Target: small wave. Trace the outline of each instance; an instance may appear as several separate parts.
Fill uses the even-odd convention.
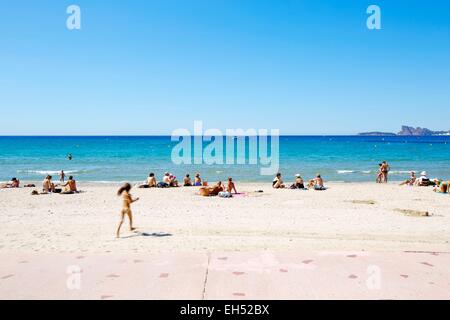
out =
[[[58,170],[17,170],[17,173],[33,174],[38,175],[56,175],[60,173],[62,171]],[[64,171],[65,174],[74,174],[86,172],[82,170],[67,170],[69,171]]]
[[[369,174],[374,173],[370,170],[337,170],[337,173],[340,174],[349,174],[358,173],[365,174]]]
[[[400,174],[410,174],[412,172],[417,172],[414,170],[393,170],[389,171],[389,174],[395,174],[393,175]]]
[[[354,173],[357,171],[351,170],[337,170],[337,173],[340,174],[345,174]]]

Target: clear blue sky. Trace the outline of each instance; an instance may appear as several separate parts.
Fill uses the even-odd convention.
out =
[[[405,124],[450,130],[450,1],[378,0],[367,1],[355,0],[285,0],[281,1],[247,0],[191,0],[93,1],[15,0],[0,2],[0,135],[29,134],[170,134],[174,128],[192,128],[194,120],[204,120],[205,127],[226,128],[279,128],[282,134],[351,134],[368,130],[398,131],[400,125]],[[382,12],[382,30],[372,32],[366,28],[366,8],[371,4],[380,5]],[[81,7],[81,31],[69,31],[66,27],[66,7],[74,3]]]

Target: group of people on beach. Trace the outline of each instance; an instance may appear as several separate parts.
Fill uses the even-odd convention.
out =
[[[176,187],[180,186],[176,176],[166,171],[161,182],[157,182],[154,172],[151,172],[148,177],[144,183],[138,186],[140,188],[159,188]],[[186,174],[183,180],[183,186],[202,186],[202,180],[199,173],[196,172],[193,183],[190,177],[190,174]]]
[[[199,172],[195,174],[194,182],[191,181],[189,173],[183,178],[183,186],[187,187],[194,186],[200,186],[199,193],[202,196],[218,196],[226,198],[232,197],[232,192],[238,194],[236,187],[231,177],[228,178],[228,183],[226,189],[220,180],[214,186],[208,186],[206,182],[202,182]],[[123,224],[126,215],[128,217],[129,223],[130,231],[137,229],[133,227],[133,217],[131,208],[131,204],[139,200],[139,198],[132,198],[130,191],[132,187],[130,183],[126,183],[118,190],[117,195],[122,197],[123,203],[120,220],[116,233],[118,239],[120,235],[120,230]],[[166,172],[163,177],[162,181],[158,182],[157,181],[154,173],[150,173],[145,183],[137,186],[140,188],[158,188],[179,187],[176,177],[168,172]]]
[[[410,172],[410,177],[399,184],[402,186],[405,185],[410,186],[414,186],[423,187],[434,186],[433,191],[440,193],[450,193],[449,185],[450,181],[443,181],[439,179],[435,178],[436,179],[430,179],[428,176],[426,171],[422,171],[419,178],[417,178],[416,173],[413,171]]]
[[[231,197],[231,193],[234,191],[235,194],[237,194],[236,188],[232,178],[230,176],[228,179],[228,183],[226,189],[220,180],[214,186],[208,186],[207,182],[202,180],[200,173],[196,173],[192,182],[190,174],[186,174],[183,180],[183,186],[186,187],[196,186],[201,187],[199,190],[199,194],[205,196],[210,196],[217,195],[225,197]],[[163,176],[162,181],[157,181],[154,173],[152,171],[145,182],[145,183],[138,185],[138,188],[160,188],[177,187],[181,187],[175,175],[168,172],[165,172]]]
[[[379,164],[379,168],[377,174],[376,182],[379,183],[387,183],[388,181],[388,176],[390,169],[390,168],[389,164],[385,161],[383,161],[383,162]]]
[[[65,194],[71,194],[78,193],[77,185],[75,180],[73,176],[69,176],[68,180],[66,182],[65,180],[65,176],[63,171],[61,171],[60,177],[60,183],[58,184],[53,183],[51,175],[47,175],[43,181],[42,184],[42,193],[40,194],[56,193]]]
[[[315,190],[326,190],[323,179],[319,173],[318,173],[315,178],[309,180],[307,185],[305,188],[305,184],[303,179],[300,174],[296,174],[295,177],[294,183],[289,186],[289,189],[300,189],[305,190],[311,188]],[[272,187],[276,189],[282,189],[286,188],[286,186],[283,181],[281,175],[281,173],[277,173],[273,181],[272,182]]]

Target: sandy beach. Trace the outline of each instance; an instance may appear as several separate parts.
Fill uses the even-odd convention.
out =
[[[197,196],[197,187],[161,189],[132,189],[132,195],[141,199],[133,205],[135,224],[141,233],[129,233],[127,221],[120,239],[115,239],[115,229],[118,223],[122,200],[115,194],[119,185],[109,186],[79,183],[82,193],[74,195],[63,195],[57,194],[32,196],[29,188],[0,190],[0,222],[4,229],[0,236],[0,252],[55,253],[79,252],[100,253],[137,253],[177,251],[188,252],[206,252],[214,250],[246,251],[253,250],[285,250],[306,249],[310,250],[347,249],[388,251],[393,250],[450,250],[450,196],[434,193],[430,187],[401,187],[395,184],[382,185],[371,183],[333,183],[327,191],[275,190],[268,185],[254,184],[237,184],[238,191],[244,194],[229,199]],[[399,210],[415,210],[429,212],[430,216],[426,217],[407,216]]]
[[[450,269],[450,196],[437,194],[427,187],[401,187],[393,183],[385,185],[370,183],[330,183],[327,191],[275,190],[268,184],[237,184],[239,195],[229,199],[197,196],[197,187],[161,189],[132,189],[132,195],[141,199],[133,205],[136,226],[139,232],[129,232],[127,221],[119,240],[115,238],[115,229],[118,223],[121,200],[116,194],[118,185],[80,184],[81,193],[73,195],[56,194],[32,196],[30,188],[0,190],[0,256],[5,262],[0,270],[0,298],[60,298],[65,299],[144,298],[157,299],[186,298],[191,299],[296,298],[450,298]],[[89,290],[75,293],[66,288],[66,266],[84,264],[83,270],[92,285]],[[392,278],[384,291],[368,291],[365,278],[366,271],[373,263],[382,266],[385,274]],[[358,278],[357,287],[327,286],[326,282],[350,281]],[[274,291],[267,288],[280,281],[278,273],[286,273],[286,286]],[[126,283],[118,281],[99,285],[99,279],[115,279],[120,277],[132,279]],[[428,212],[429,216],[409,216],[401,209]],[[253,278],[244,282],[226,279],[245,274]],[[41,292],[38,286],[43,281],[53,290]],[[163,279],[168,278],[170,273],[171,289],[159,283]],[[316,282],[303,272],[305,268],[314,271]],[[146,263],[145,269],[135,271],[136,261]],[[189,290],[177,290],[178,286],[194,282]],[[161,287],[159,292],[145,290],[150,284]],[[396,282],[414,275],[407,286]],[[217,278],[215,283],[206,281],[205,274]],[[126,288],[133,283],[137,284],[132,295]],[[312,290],[297,290],[293,287],[305,285]],[[239,290],[231,286],[246,286]],[[22,281],[32,278],[26,285]]]

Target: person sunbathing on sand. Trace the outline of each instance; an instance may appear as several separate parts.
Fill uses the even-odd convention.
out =
[[[54,192],[55,190],[55,186],[51,180],[52,180],[52,176],[51,175],[47,175],[43,182],[43,192],[45,193]]]
[[[76,182],[73,178],[73,176],[69,176],[69,178],[66,183],[61,186],[64,187],[62,194],[69,194],[78,193],[77,186],[76,187]]]
[[[195,174],[194,182],[194,186],[201,186],[202,184],[202,179],[200,178],[200,174],[198,173]]]
[[[153,172],[151,173],[150,173],[148,178],[147,179],[146,183],[149,188],[156,187],[156,183],[157,184],[155,176]]]
[[[138,188],[150,188],[157,187],[157,184],[154,173],[150,173],[148,177],[145,182],[141,185],[138,186]]]
[[[216,196],[225,189],[223,187],[221,180],[217,184],[211,187],[201,187],[199,190],[199,194],[203,196]]]
[[[294,184],[293,183],[290,187],[290,189],[304,189],[304,182],[300,174],[296,174]]]
[[[130,231],[137,229],[132,226],[133,219],[132,218],[131,204],[139,200],[139,198],[133,199],[130,193],[131,187],[132,186],[128,183],[124,185],[118,190],[117,195],[123,197],[123,207],[121,211],[121,218],[116,234],[117,238],[119,238],[121,226],[123,225],[125,215],[127,215],[129,219],[130,227]]]
[[[236,190],[234,182],[233,182],[231,177],[229,177],[228,180],[228,185],[227,190],[230,194],[234,189],[234,193],[237,194],[237,190]]]
[[[410,176],[410,178],[406,180],[399,184],[402,185],[410,185],[410,186],[414,185],[414,184],[416,180],[417,179],[414,171],[411,171]]]
[[[274,179],[272,183],[273,188],[277,188],[275,189],[281,188],[285,188],[285,184],[284,186],[282,179],[281,178],[281,173],[277,173],[275,178]]]
[[[308,189],[309,188],[313,187],[315,191],[316,190],[325,190],[323,179],[322,179],[320,174],[318,174],[317,173],[316,178],[310,180],[308,185]]]
[[[419,178],[414,182],[414,185],[417,186],[427,186],[431,185],[431,182],[427,175],[427,173],[426,171],[422,171]]]
[[[188,174],[187,173],[183,181],[183,185],[186,186],[192,186],[191,179],[190,180],[190,175]]]
[[[176,176],[170,174],[169,177],[169,186],[172,187],[179,187],[178,183],[178,179],[177,181]]]
[[[17,178],[13,177],[10,182],[1,185],[0,188],[19,188],[20,186],[20,182]]]
[[[434,192],[443,193],[449,193],[450,195],[450,181],[445,181],[447,182],[442,181],[438,181],[437,180],[436,185],[433,190]]]

